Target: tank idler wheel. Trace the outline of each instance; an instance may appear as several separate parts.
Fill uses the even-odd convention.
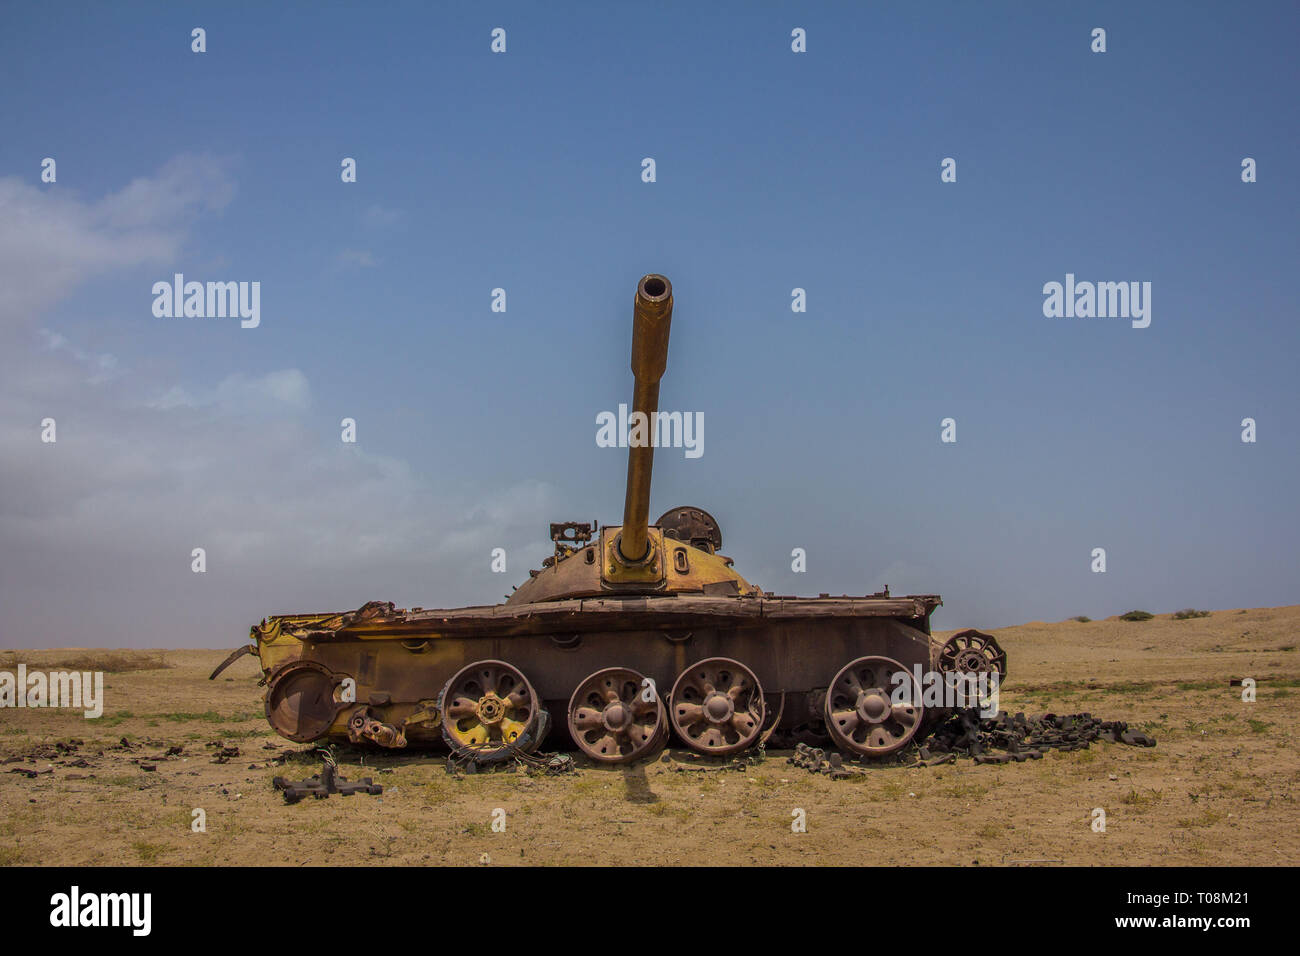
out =
[[[919,691],[906,668],[893,658],[869,656],[852,661],[837,674],[826,692],[825,704],[827,729],[834,743],[843,750],[869,757],[882,757],[896,752],[915,737],[924,715],[924,708],[919,700],[893,701],[892,696],[898,685],[893,676],[900,671],[909,677],[904,687],[912,687],[907,697],[916,697]]]
[[[281,666],[271,675],[265,700],[265,713],[272,728],[283,737],[298,743],[311,742],[325,736],[343,705],[335,699],[335,691],[342,677],[316,661],[295,660]]]
[[[758,742],[765,716],[763,691],[757,678],[749,668],[735,660],[720,657],[707,659],[687,668],[677,679],[670,695],[669,710],[672,725],[686,745],[697,752],[711,756],[726,756],[741,752]]]
[[[966,673],[997,672],[999,682],[1005,679],[1007,671],[1006,655],[994,637],[974,629],[967,629],[951,636],[941,649],[939,662],[941,671]]]
[[[626,667],[611,667],[595,672],[580,682],[568,704],[567,721],[571,737],[582,752],[595,761],[610,764],[628,763],[652,755],[662,748],[668,736],[667,712],[658,694],[639,672]]]
[[[500,660],[485,660],[470,664],[455,674],[444,687],[440,699],[443,738],[454,753],[461,756],[472,755],[482,759],[504,754],[507,748],[516,747],[530,753],[540,744],[544,727],[543,708],[535,690],[518,669]]]

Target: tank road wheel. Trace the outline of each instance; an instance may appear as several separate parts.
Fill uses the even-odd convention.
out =
[[[470,664],[455,674],[444,687],[441,697],[443,738],[457,755],[473,754],[481,758],[502,754],[512,745],[519,745],[523,751],[532,752],[539,744],[543,709],[535,690],[519,670],[501,660],[485,660]]]
[[[909,675],[907,669],[896,660],[878,656],[868,656],[852,661],[837,674],[827,691],[825,701],[826,725],[832,739],[839,748],[864,756],[879,757],[894,753],[913,739],[921,723],[924,709],[920,702],[894,703],[890,697],[897,685],[892,676],[899,671]]]
[[[682,741],[693,750],[710,756],[725,756],[743,751],[758,741],[765,715],[765,706],[761,685],[751,670],[737,661],[726,658],[711,658],[700,662],[682,672],[672,688],[669,709],[672,723]]]
[[[939,662],[941,671],[968,673],[997,672],[999,683],[1005,679],[1007,669],[1006,654],[992,636],[969,628],[954,635],[942,646]]]
[[[667,737],[668,721],[665,708],[657,693],[651,693],[652,700],[646,700],[643,676],[637,671],[622,667],[612,667],[595,672],[580,682],[569,703],[567,722],[571,736],[581,751],[593,760],[610,764],[627,763],[652,754],[661,748]]]

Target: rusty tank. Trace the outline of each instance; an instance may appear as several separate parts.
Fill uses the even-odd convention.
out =
[[[675,507],[649,523],[654,440],[629,443],[625,504],[620,526],[568,521],[549,525],[555,552],[499,605],[430,609],[375,601],[349,612],[272,615],[251,628],[251,643],[237,650],[212,676],[245,653],[260,660],[267,718],[274,731],[299,744],[326,739],[394,748],[443,747],[484,762],[568,743],[599,763],[625,763],[656,754],[672,738],[701,755],[728,756],[758,745],[830,744],[851,755],[880,758],[900,751],[943,714],[915,692],[901,700],[894,690],[919,672],[995,672],[1005,676],[1005,656],[991,636],[968,630],[941,644],[931,636],[930,615],[942,602],[936,594],[891,595],[888,590],[856,596],[795,597],[768,593],[742,576],[724,553],[720,524],[702,507]],[[634,301],[631,349],[632,409],[656,432],[660,384],[665,373],[674,303],[670,280],[652,273],[639,281]]]

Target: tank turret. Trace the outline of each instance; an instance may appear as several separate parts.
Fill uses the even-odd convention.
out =
[[[673,304],[672,285],[664,275],[648,274],[639,281],[634,301],[630,367],[634,378],[623,524],[596,529],[591,523],[565,522],[550,525],[556,551],[507,600],[508,605],[601,595],[681,593],[762,594],[732,569],[731,559],[715,553],[722,540],[710,515],[700,509],[674,508],[653,525],[649,523],[651,480],[656,441],[660,383],[666,369]],[[681,530],[700,517],[713,524],[713,536],[686,533]]]

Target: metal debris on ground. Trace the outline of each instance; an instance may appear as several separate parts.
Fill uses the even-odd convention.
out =
[[[52,743],[43,743],[26,752],[23,756],[10,757],[6,762],[14,762],[24,760],[54,760],[68,756],[77,752],[84,745],[84,741],[78,738],[72,738],[66,741],[56,741]]]
[[[1103,721],[1087,713],[1064,715],[1049,714],[1026,717],[1022,712],[1012,715],[1002,710],[993,718],[980,718],[977,711],[963,711],[950,716],[917,751],[921,765],[934,765],[936,756],[969,756],[977,763],[1005,763],[1039,759],[1050,750],[1069,752],[1088,748],[1091,743],[1100,741],[1147,747],[1156,746],[1156,739],[1132,729],[1123,721]]]
[[[39,776],[53,773],[53,768],[49,768],[44,770],[39,770],[24,768],[13,768],[7,772],[21,774],[29,779],[34,779]]]
[[[309,795],[319,799],[326,799],[331,794],[348,796],[358,792],[374,795],[382,794],[384,787],[374,784],[372,778],[364,778],[358,782],[351,782],[337,773],[337,764],[332,754],[322,748],[322,772],[305,780],[293,782],[278,776],[272,779],[273,787],[283,792],[286,804],[294,804]]]
[[[932,767],[955,762],[956,758],[956,754],[950,752],[926,758],[920,758],[915,762],[907,766],[911,767]],[[927,748],[925,753],[930,753]],[[919,749],[916,755],[920,755]]]
[[[28,767],[11,768],[8,772],[21,774],[29,779],[34,779],[38,776],[52,774],[56,768],[90,768],[96,765],[90,761],[95,758],[104,756],[104,750],[82,753],[81,749],[86,743],[78,738],[72,738],[66,741],[57,741],[39,744],[22,754],[13,755],[0,759],[0,765],[31,763],[46,764],[45,770]]]
[[[558,775],[576,772],[576,764],[572,756],[565,754],[555,753],[553,754],[534,754],[528,755],[528,759],[524,761],[528,766],[528,772],[533,773],[539,771],[546,775]],[[541,763],[534,762],[537,757],[543,758]]]
[[[827,752],[821,748],[815,748],[801,742],[796,744],[794,754],[787,759],[787,763],[814,773],[823,773],[834,779],[844,779],[866,773],[864,769],[844,766],[842,755],[837,751]]]
[[[1091,743],[1099,741],[1147,747],[1157,746],[1152,736],[1131,729],[1123,721],[1103,721],[1087,713],[1064,715],[1047,714],[1027,717],[1022,713],[1011,715],[1004,711],[991,718],[980,718],[976,709],[954,713],[938,726],[924,743],[899,752],[895,758],[916,758],[902,765],[912,768],[937,766],[954,762],[960,757],[969,757],[977,764],[1023,762],[1040,759],[1050,750],[1073,751],[1088,748]],[[844,779],[869,772],[863,767],[846,765],[841,754],[799,742],[787,763],[813,773],[822,773],[834,779]]]
[[[661,760],[668,764],[670,769],[676,772],[698,773],[745,772],[751,767],[756,767],[765,761],[766,749],[762,741],[750,751],[726,760],[719,761],[715,758],[706,763],[702,762],[709,759],[693,754],[687,755],[693,759],[689,762],[683,761],[666,752]]]
[[[272,743],[267,749],[280,750],[279,754],[270,758],[268,762],[279,765],[284,765],[291,762],[298,762],[310,759],[319,748],[296,749],[279,747]]]
[[[222,746],[215,754],[211,762],[218,764],[228,763],[232,758],[240,756],[240,751],[238,746]]]
[[[576,764],[572,756],[558,753],[528,752],[529,740],[526,733],[519,742],[496,747],[476,748],[472,745],[461,745],[458,750],[447,757],[446,772],[453,776],[477,773],[486,768],[514,772],[521,769],[531,775],[559,775],[576,772]]]

